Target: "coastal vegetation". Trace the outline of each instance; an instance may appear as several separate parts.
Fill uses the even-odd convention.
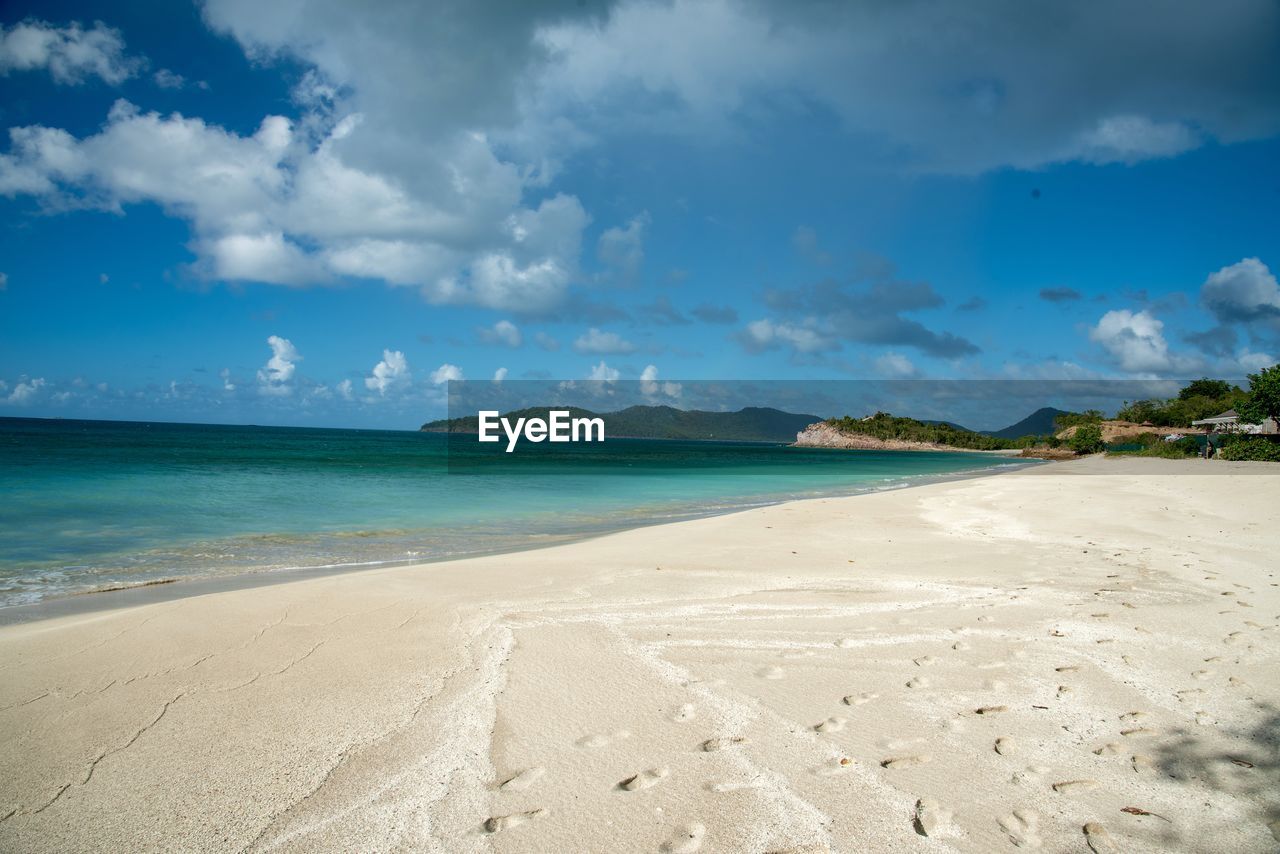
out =
[[[1193,421],[1213,416],[1232,408],[1238,409],[1248,398],[1248,392],[1223,380],[1201,378],[1190,383],[1179,391],[1176,397],[1168,400],[1150,399],[1127,402],[1116,414],[1117,419],[1163,427],[1189,427]]]
[[[1038,437],[1028,436],[1012,439],[992,436],[961,428],[945,423],[927,423],[912,418],[896,416],[883,412],[878,412],[871,416],[859,419],[847,416],[840,418],[829,419],[826,423],[840,432],[848,434],[857,434],[888,442],[904,442],[925,445],[940,445],[963,450],[1005,450],[1027,448],[1037,444]]]

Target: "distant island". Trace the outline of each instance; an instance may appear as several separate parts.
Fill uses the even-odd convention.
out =
[[[822,419],[815,415],[791,413],[768,407],[747,407],[734,412],[717,412],[697,410],[682,410],[668,406],[643,406],[637,405],[616,412],[600,413],[577,407],[553,407],[568,412],[570,417],[605,418],[607,437],[628,438],[741,441],[792,443],[800,431]],[[421,432],[446,433],[478,433],[478,417],[473,415],[458,418],[435,420],[422,425]],[[547,418],[550,407],[532,407],[502,414],[512,421],[522,417]]]

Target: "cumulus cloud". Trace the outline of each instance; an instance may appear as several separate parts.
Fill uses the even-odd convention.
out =
[[[1274,324],[1280,323],[1280,285],[1275,276],[1260,259],[1252,257],[1222,268],[1208,276],[1201,289],[1201,303],[1222,323],[1250,323],[1262,321]]]
[[[20,380],[3,400],[8,404],[23,405],[32,403],[46,383],[45,378],[38,378],[28,379],[24,377]]]
[[[682,385],[678,383],[666,382],[659,382],[658,375],[658,368],[654,365],[650,364],[642,371],[640,379],[640,388],[643,395],[650,398],[665,396],[669,398],[678,398],[682,391]]]
[[[209,279],[300,286],[329,283],[340,277],[380,280],[394,286],[416,287],[432,302],[476,305],[527,312],[546,311],[561,301],[578,272],[581,235],[590,219],[576,198],[559,193],[530,208],[520,204],[529,179],[512,165],[498,160],[483,135],[457,136],[414,162],[412,176],[390,173],[393,160],[362,168],[350,165],[345,156],[354,142],[368,136],[371,130],[357,114],[325,124],[309,114],[297,123],[282,116],[266,116],[256,132],[247,137],[195,118],[142,112],[128,102],[118,101],[99,133],[79,139],[60,129],[37,126],[10,128],[10,152],[0,155],[0,195],[34,195],[51,209],[93,207],[121,213],[130,204],[152,202],[192,225],[196,272]]]
[[[219,376],[223,384],[223,390],[227,392],[232,392],[236,390],[236,385],[232,378],[231,372],[228,368],[224,368],[219,372]]]
[[[1160,374],[1187,368],[1191,365],[1186,359],[1172,354],[1163,333],[1164,323],[1146,311],[1112,310],[1103,315],[1089,333],[1090,339],[1101,346],[1120,369],[1127,372],[1142,374]]]
[[[125,43],[120,31],[96,22],[89,30],[74,22],[64,27],[37,20],[28,20],[9,27],[0,26],[0,75],[7,75],[12,71],[47,70],[54,81],[64,85],[76,85],[93,76],[113,85],[121,83],[145,67],[145,60],[125,55]]]
[[[1076,147],[1070,154],[1079,159],[1100,164],[1116,162],[1131,163],[1146,159],[1171,157],[1199,147],[1204,142],[1199,133],[1183,121],[1156,121],[1143,115],[1119,115],[1104,118],[1093,128],[1081,134]]]
[[[592,326],[589,330],[575,340],[573,346],[575,351],[582,354],[627,354],[635,351],[635,345],[613,332],[605,332]]]
[[[617,381],[621,375],[620,371],[609,366],[603,360],[593,367],[588,374],[587,379],[593,381],[609,383]]]
[[[353,385],[352,381],[349,379],[344,379],[337,384],[336,389],[343,399],[349,401],[354,398]]]
[[[406,358],[401,351],[384,350],[382,360],[377,363],[373,369],[371,376],[365,378],[365,388],[376,392],[381,396],[385,396],[388,391],[406,385],[411,379],[410,369]]]
[[[293,380],[296,370],[296,363],[303,358],[289,340],[273,334],[266,340],[273,354],[265,365],[257,373],[258,387],[261,394],[277,396],[286,396],[293,392]]]
[[[614,270],[619,281],[623,284],[632,284],[638,276],[644,260],[644,242],[645,232],[652,220],[647,212],[643,212],[630,220],[625,227],[613,227],[606,230],[598,237],[597,254],[599,260]]]
[[[430,373],[430,378],[431,382],[436,385],[441,385],[451,381],[459,381],[463,380],[463,372],[458,366],[448,363],[444,363],[438,368]]]
[[[519,328],[509,320],[499,320],[492,327],[480,329],[479,334],[482,341],[492,344],[500,344],[507,347],[516,348],[521,346],[523,339]]]
[[[491,381],[495,384],[500,384],[505,380],[508,374],[508,369],[505,367],[500,367],[495,372]]]

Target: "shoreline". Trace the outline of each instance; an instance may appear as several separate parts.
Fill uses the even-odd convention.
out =
[[[1272,566],[1280,513],[1272,504],[1280,474],[1242,464],[1096,459],[855,496],[819,498],[614,533],[569,545],[426,565],[367,570],[0,627],[0,848],[36,852],[70,850],[599,850],[774,851],[1083,849],[1105,838],[1121,851],[1267,850],[1280,835],[1280,770],[1271,759],[1280,689],[1280,583]]]
[[[334,575],[445,564],[455,561],[515,554],[589,541],[618,533],[746,512],[757,508],[840,497],[853,497],[956,481],[1013,473],[1044,465],[1046,461],[1028,459],[1026,465],[1008,466],[1004,469],[980,468],[964,472],[933,475],[905,475],[886,485],[880,485],[809,497],[781,497],[750,504],[711,508],[677,519],[655,518],[625,526],[561,536],[553,542],[522,544],[518,547],[491,549],[427,558],[254,569],[220,575],[175,576],[106,588],[71,591],[46,596],[36,601],[0,606],[0,627],[56,617],[139,606],[216,593],[272,586]],[[531,533],[530,538],[549,536]]]

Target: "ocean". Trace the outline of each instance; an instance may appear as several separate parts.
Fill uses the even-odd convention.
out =
[[[506,455],[474,454],[474,438],[417,432],[0,418],[0,607],[163,580],[324,568],[354,568],[411,563],[540,546],[633,527],[727,512],[793,498],[853,494],[1026,462],[970,453],[855,452],[794,448],[776,444],[608,438],[604,444]]]

